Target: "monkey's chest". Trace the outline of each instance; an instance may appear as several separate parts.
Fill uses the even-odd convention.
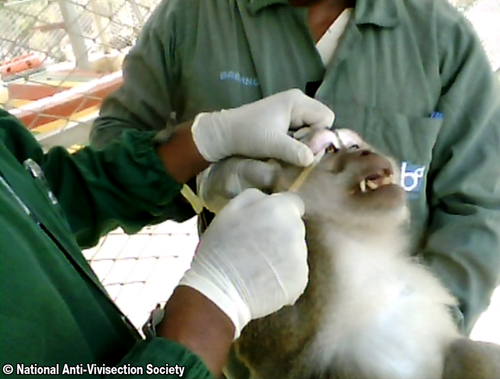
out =
[[[295,305],[287,307],[267,317],[251,322],[243,332],[238,344],[239,355],[253,369],[255,376],[264,379],[278,377],[292,379],[317,378],[377,378],[385,379],[402,378],[434,378],[433,374],[427,371],[425,360],[431,355],[439,356],[432,343],[428,344],[408,337],[428,328],[428,321],[419,319],[418,314],[426,304],[421,302],[423,298],[413,287],[414,273],[409,272],[399,261],[385,260],[374,254],[372,259],[361,251],[358,257],[356,251],[347,254],[323,251],[310,251],[310,281],[307,289]]]

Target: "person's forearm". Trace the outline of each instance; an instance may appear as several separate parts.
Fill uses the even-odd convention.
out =
[[[157,152],[166,169],[173,178],[180,183],[185,183],[196,176],[200,172],[207,168],[209,164],[199,152],[193,140],[191,129],[192,122],[187,122],[178,126],[168,140],[159,144],[157,148]]]
[[[231,320],[212,302],[196,290],[186,286],[178,286],[165,306],[165,316],[162,322],[157,326],[157,335],[182,344],[201,358],[214,375],[220,376],[234,338],[235,330]]]

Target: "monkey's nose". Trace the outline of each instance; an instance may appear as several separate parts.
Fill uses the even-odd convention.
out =
[[[357,153],[361,156],[369,156],[375,154],[372,151],[365,149],[361,150]]]

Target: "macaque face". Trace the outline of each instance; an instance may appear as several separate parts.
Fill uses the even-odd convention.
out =
[[[323,157],[297,192],[305,202],[306,216],[328,220],[338,219],[345,223],[347,219],[357,224],[361,224],[382,222],[386,216],[393,225],[396,217],[397,224],[407,219],[407,210],[404,190],[399,184],[400,173],[395,161],[377,153],[361,139],[358,143],[338,149],[328,146]],[[294,167],[286,167],[278,181],[281,190],[288,188],[302,170]]]
[[[367,148],[352,148],[342,149],[336,152],[330,152],[325,155],[312,174],[317,178],[313,181],[320,181],[324,187],[332,191],[345,208],[363,212],[372,212],[379,209],[380,212],[405,205],[404,191],[397,183],[398,174],[396,165],[389,159],[374,152]]]

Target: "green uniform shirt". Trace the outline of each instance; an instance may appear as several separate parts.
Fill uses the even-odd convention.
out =
[[[180,345],[162,338],[154,338],[149,341],[140,340],[137,332],[108,296],[82,254],[79,246],[93,246],[102,234],[120,225],[132,233],[151,220],[179,193],[181,186],[168,175],[156,155],[151,140],[153,133],[130,132],[124,135],[122,141],[111,144],[100,152],[88,147],[70,156],[63,148],[55,148],[45,155],[30,133],[15,118],[0,109],[0,365],[13,364],[14,374],[32,372],[33,366],[54,368],[59,363],[58,374],[63,376],[65,366],[89,370],[90,365],[113,367],[143,367],[144,374],[136,377],[146,377],[148,364],[159,367],[179,365],[185,367],[184,378],[211,378],[210,373],[200,359]],[[90,371],[79,371],[86,375]]]
[[[235,107],[293,87],[304,90],[309,82],[323,82],[314,96],[330,107],[336,114],[335,127],[357,130],[370,144],[401,161],[412,216],[411,231],[415,250],[459,300],[464,332],[469,332],[480,314],[488,305],[493,290],[499,282],[500,264],[500,88],[481,45],[470,24],[445,0],[358,0],[351,20],[330,65],[324,67],[307,26],[305,10],[291,7],[286,0],[167,0],[160,5],[149,20],[135,46],[125,61],[123,86],[103,103],[100,119],[95,122],[92,138],[94,144],[103,144],[127,129],[153,130],[164,127],[172,111],[179,122],[192,119],[199,112]]]

